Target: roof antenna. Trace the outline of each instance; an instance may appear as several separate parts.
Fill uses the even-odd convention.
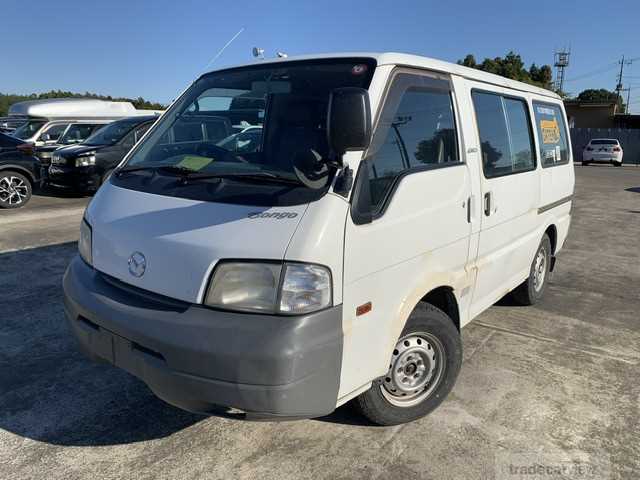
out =
[[[277,57],[280,58],[287,58],[288,56],[289,55],[284,52],[282,52],[278,51],[277,53]]]
[[[221,48],[218,52],[208,63],[204,68],[203,70],[207,70],[220,56],[229,45],[243,32],[245,28],[243,27]]]

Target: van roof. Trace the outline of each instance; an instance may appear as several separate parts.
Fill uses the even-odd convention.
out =
[[[138,110],[129,102],[118,102],[95,99],[79,98],[59,98],[57,99],[46,99],[25,101],[16,103],[10,106],[8,112],[9,116],[17,116],[40,117],[49,119],[66,118],[78,119],[87,118],[95,119],[102,118],[114,119],[132,116],[147,115],[154,112],[147,110]]]
[[[343,53],[333,53],[297,56],[259,60],[237,66],[246,66],[262,64],[283,63],[294,61],[335,58],[372,58],[376,60],[378,66],[385,65],[396,65],[426,69],[438,72],[454,74],[466,78],[506,88],[537,94],[559,100],[561,99],[557,94],[549,90],[534,86],[526,83],[513,80],[497,75],[453,63],[422,56],[404,53],[388,52],[377,53],[373,52],[345,52]],[[234,67],[227,67],[220,70]]]

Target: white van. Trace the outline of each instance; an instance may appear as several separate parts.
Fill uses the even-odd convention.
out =
[[[522,304],[534,304],[543,294],[556,258],[567,237],[574,184],[572,154],[562,100],[552,92],[454,64],[404,53],[326,55],[272,60],[208,73],[197,79],[146,134],[90,202],[82,222],[79,252],[64,276],[66,313],[82,348],[91,358],[112,363],[141,378],[159,397],[186,410],[251,418],[298,418],[324,416],[351,399],[372,422],[388,425],[410,421],[433,411],[451,391],[462,364],[461,328],[509,292]],[[257,126],[261,136],[252,149],[225,149],[228,129],[220,126]]]

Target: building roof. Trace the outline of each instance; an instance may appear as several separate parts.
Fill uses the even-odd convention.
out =
[[[565,105],[568,105],[587,108],[597,108],[610,107],[614,106],[618,102],[614,101],[596,102],[582,101],[575,99],[564,100]]]
[[[560,100],[558,95],[552,91],[490,73],[457,64],[422,56],[402,53],[388,52],[383,53],[361,52],[345,52],[343,53],[331,53],[259,60],[240,65],[222,68],[216,70],[225,70],[230,68],[290,62],[308,60],[334,58],[372,58],[376,60],[378,66],[387,65],[398,65],[426,69],[442,73],[451,73],[466,78],[498,86],[537,94]]]

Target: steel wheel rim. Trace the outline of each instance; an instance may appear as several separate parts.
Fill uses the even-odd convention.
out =
[[[533,282],[535,291],[539,292],[544,284],[546,273],[547,257],[545,248],[541,248],[536,257],[534,263],[534,267]]]
[[[0,201],[9,205],[17,205],[23,202],[28,195],[28,187],[25,181],[18,177],[14,176],[6,176],[1,178],[0,179]]]
[[[408,334],[399,340],[394,350],[388,372],[382,380],[380,387],[382,394],[388,402],[395,406],[405,408],[412,407],[422,402],[429,397],[441,382],[444,376],[445,366],[445,351],[442,342],[431,334],[424,332]]]

